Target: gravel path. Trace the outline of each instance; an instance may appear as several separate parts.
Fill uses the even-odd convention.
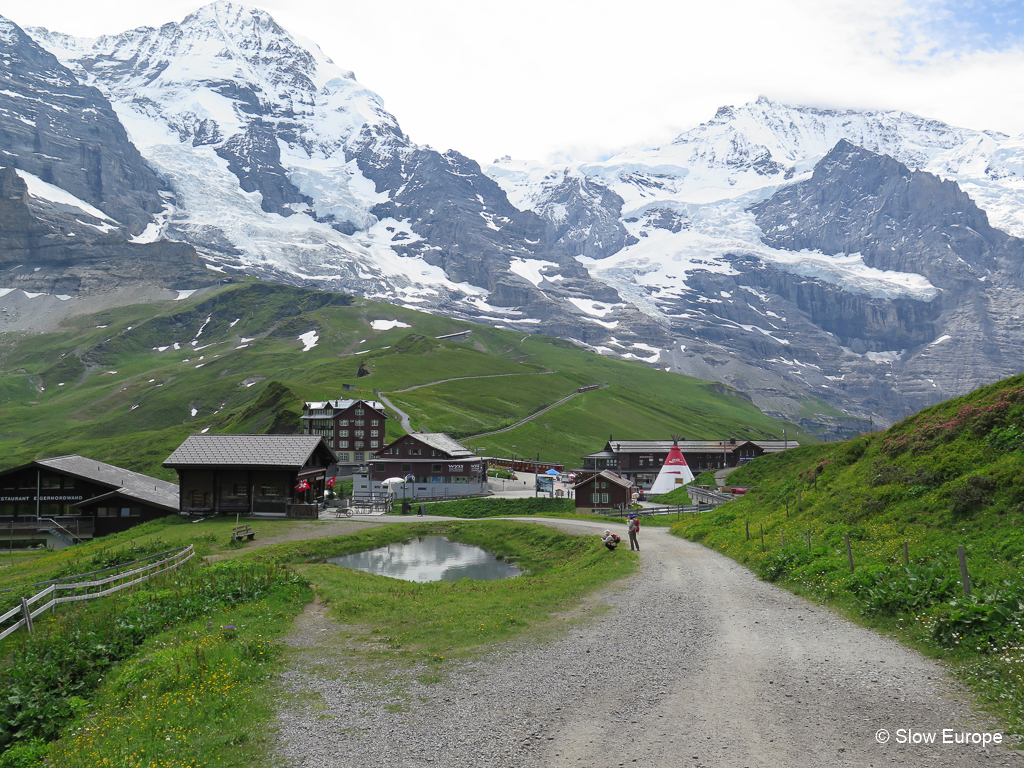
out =
[[[1018,753],[1004,748],[942,744],[942,730],[997,733],[966,705],[965,697],[941,666],[892,641],[758,579],[733,561],[650,526],[641,532],[642,568],[637,575],[607,590],[563,620],[565,627],[546,642],[512,642],[475,661],[447,663],[442,682],[418,683],[422,670],[372,670],[356,665],[339,644],[351,629],[332,622],[323,605],[315,604],[298,620],[289,642],[296,649],[291,667],[282,677],[278,754],[293,768],[504,767],[558,767],[603,768],[607,766],[760,768],[922,766],[967,768],[1024,765]],[[937,734],[938,744],[897,744],[897,728]],[[551,520],[548,524],[578,533],[594,533],[602,524]],[[889,744],[875,741],[879,728],[891,732]]]

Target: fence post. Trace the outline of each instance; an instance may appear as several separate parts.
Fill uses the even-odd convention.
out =
[[[961,573],[962,583],[965,595],[967,596],[971,596],[971,590],[970,579],[967,567],[964,545],[959,545],[957,550]]]
[[[762,546],[762,551],[765,551],[764,535],[763,528],[763,524],[764,523],[760,524],[760,535]]]
[[[786,545],[784,531],[780,531],[781,545],[784,549]]]
[[[746,534],[746,541],[748,541],[748,543],[750,539],[749,526],[749,520],[746,520],[745,524]]]
[[[854,571],[854,565],[850,540],[849,533],[844,533],[847,553],[850,572],[853,573]]]
[[[808,529],[807,534],[807,549],[809,556],[811,553],[811,531],[812,530]]]
[[[904,541],[903,545],[904,553],[904,561],[905,567],[909,567],[909,551],[908,542]]]
[[[23,596],[21,599],[21,603],[24,616],[25,625],[27,630],[30,634],[34,632],[33,621],[31,615],[31,610],[26,600]]]
[[[798,490],[798,496],[797,501],[798,511],[800,511],[802,507],[802,488]]]

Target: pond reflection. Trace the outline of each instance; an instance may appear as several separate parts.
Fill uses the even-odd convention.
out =
[[[327,559],[328,563],[393,578],[417,582],[454,581],[463,578],[479,580],[490,580],[514,577],[520,575],[519,568],[509,563],[498,560],[490,553],[478,547],[451,541],[442,536],[430,536],[408,541],[395,543],[373,550]]]

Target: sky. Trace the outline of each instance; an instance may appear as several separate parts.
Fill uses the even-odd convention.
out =
[[[442,151],[451,147],[485,164],[505,155],[520,160],[598,159],[624,147],[663,145],[682,132],[712,118],[719,106],[743,104],[762,95],[784,103],[837,108],[899,109],[969,128],[1024,135],[1024,103],[1018,93],[1024,78],[1024,0],[615,0],[520,0],[510,5],[468,0],[328,0],[268,0],[246,4],[264,8],[287,30],[315,41],[337,65],[354,71],[359,82],[379,94],[412,140]],[[143,4],[135,0],[0,0],[0,13],[23,27],[36,25],[84,37],[177,21],[204,3],[175,0]]]

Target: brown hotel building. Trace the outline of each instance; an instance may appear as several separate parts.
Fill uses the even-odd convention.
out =
[[[383,404],[377,401],[357,399],[304,402],[302,421],[302,433],[321,436],[331,449],[335,451],[339,464],[362,464],[370,460],[374,454],[385,445],[385,424],[387,417]]]

